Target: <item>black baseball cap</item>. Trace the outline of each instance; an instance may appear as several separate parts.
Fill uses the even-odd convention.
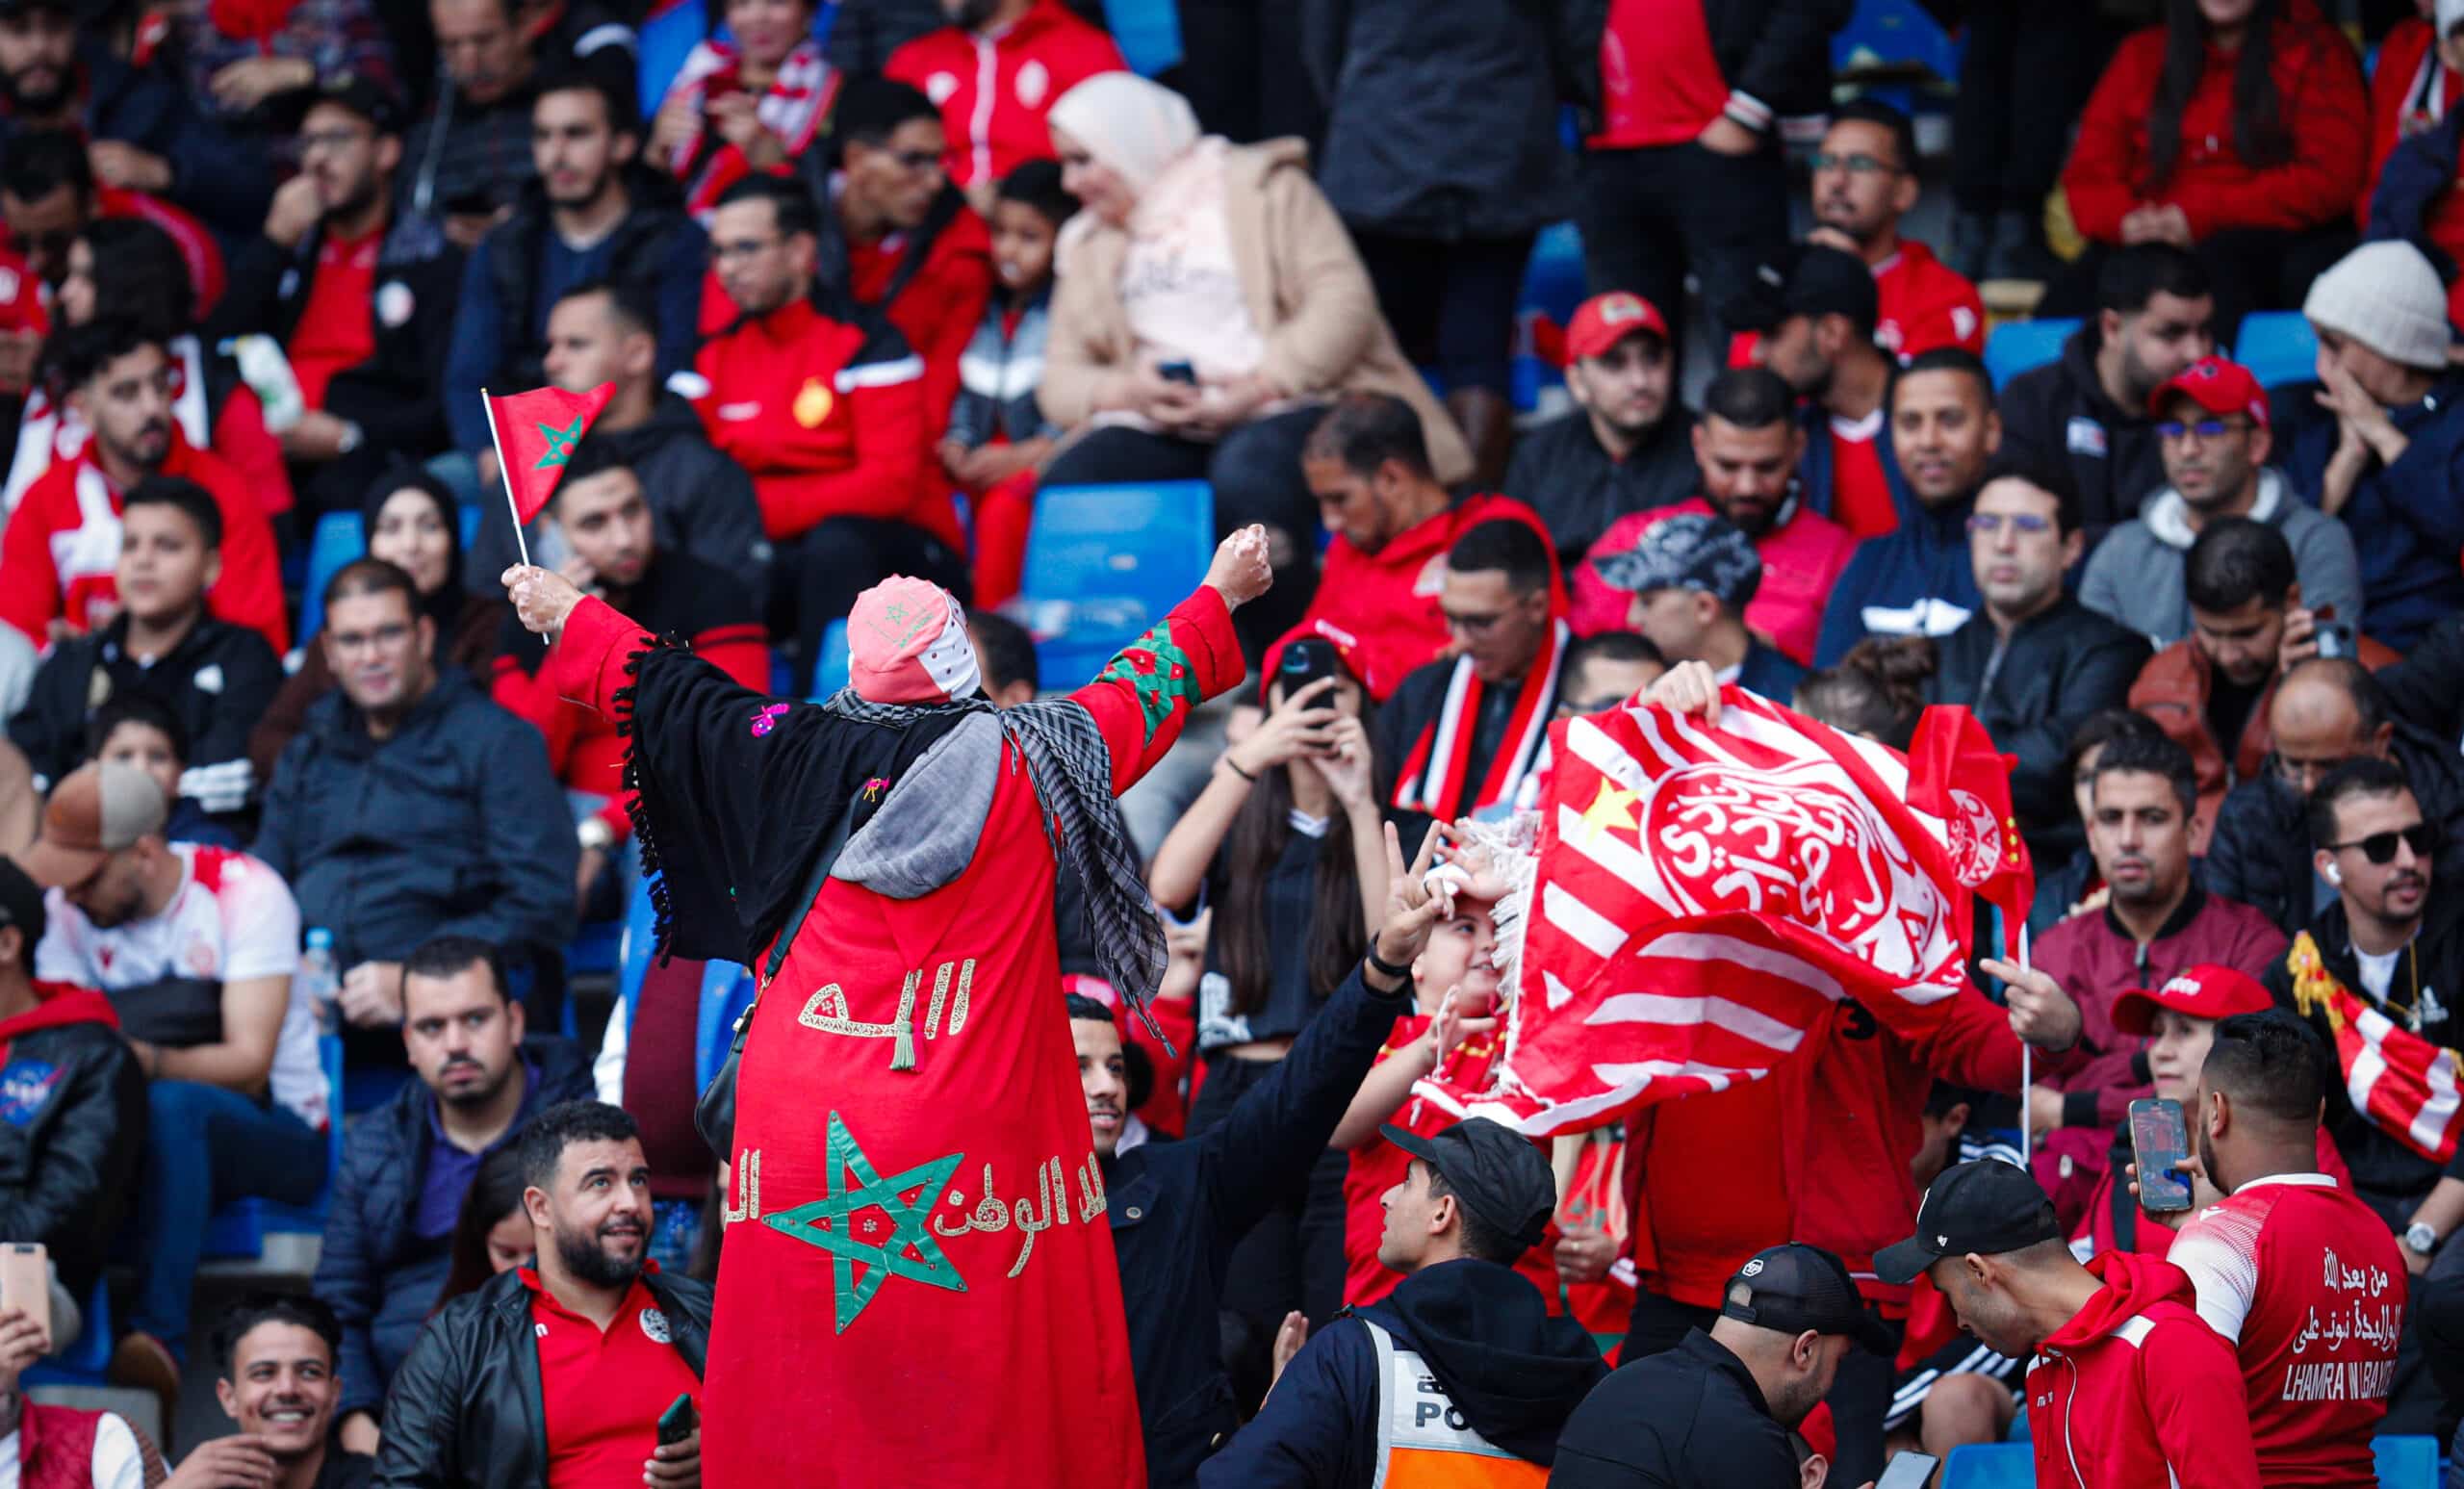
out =
[[[1742,328],[1769,332],[1795,316],[1844,315],[1859,325],[1873,325],[1879,318],[1879,296],[1872,270],[1855,254],[1822,244],[1795,244],[1774,263],[1758,268],[1755,280],[1725,319]]]
[[[10,858],[0,855],[0,928],[14,926],[24,933],[24,956],[26,964],[31,970],[35,946],[43,937],[47,920],[44,902],[44,892],[19,864]]]
[[[2008,1254],[2044,1242],[2066,1240],[2052,1202],[2029,1172],[1997,1159],[1964,1162],[1941,1172],[1922,1197],[1914,1236],[1875,1254],[1875,1271],[1883,1281],[1896,1285],[1912,1282],[1935,1262],[1947,1256]]]
[[[1492,1227],[1528,1246],[1540,1245],[1556,1203],[1554,1177],[1546,1155],[1531,1141],[1490,1119],[1472,1117],[1426,1138],[1392,1125],[1381,1125],[1380,1132],[1389,1142],[1435,1169],[1465,1206]]]
[[[299,120],[294,122],[295,131],[309,110],[321,103],[340,107],[367,121],[379,137],[398,135],[403,127],[402,105],[392,90],[367,76],[346,70],[325,78],[298,104]]]
[[[1827,1248],[1791,1242],[1767,1248],[1747,1261],[1726,1285],[1720,1314],[1725,1317],[1792,1336],[1808,1331],[1849,1337],[1868,1351],[1889,1357],[1895,1355],[1898,1345],[1880,1317],[1867,1308],[1842,1260]]]

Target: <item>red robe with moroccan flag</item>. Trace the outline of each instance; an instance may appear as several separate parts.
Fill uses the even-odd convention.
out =
[[[899,900],[835,878],[825,881],[756,1009],[738,1072],[724,1271],[706,1377],[704,1482],[734,1486],[1003,1484],[1136,1489],[1145,1474],[1116,1261],[1060,984],[1051,905],[1055,861],[1018,747],[1004,741],[997,783],[964,871],[931,894]],[[821,706],[768,699],[650,639],[595,600],[574,610],[549,662],[571,698],[628,718],[654,869],[678,811],[690,812],[737,870],[725,894],[750,898],[777,868],[743,855],[827,768],[805,744],[832,750],[871,724],[825,722]],[[1202,587],[1070,698],[1096,721],[1116,794],[1161,759],[1196,702],[1239,683],[1245,667],[1222,598]]]

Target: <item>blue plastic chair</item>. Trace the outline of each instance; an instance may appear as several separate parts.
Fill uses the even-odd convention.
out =
[[[2023,1444],[1965,1445],[1953,1450],[1944,1467],[1940,1489],[2034,1489],[2033,1447]]]
[[[341,1165],[344,1137],[342,1105],[345,1087],[342,1041],[338,1036],[324,1035],[318,1041],[328,1089],[327,1172],[316,1196],[305,1206],[294,1206],[257,1197],[243,1198],[222,1206],[208,1221],[201,1254],[204,1259],[252,1259],[262,1254],[268,1234],[322,1233],[332,1189]]]
[[[1832,37],[1833,71],[1845,79],[1863,72],[1898,72],[1920,67],[1945,83],[1956,83],[1958,72],[1958,51],[1940,24],[1913,0],[1861,0],[1848,23]]]
[[[1984,359],[1997,392],[2019,374],[2058,360],[2064,344],[2082,322],[2075,319],[2050,319],[2007,323],[1994,329],[1988,340]]]
[[[1177,6],[1170,0],[1105,0],[1106,22],[1129,67],[1143,76],[1152,77],[1182,63],[1185,56]]]
[[[2382,1489],[2437,1489],[2441,1459],[2438,1439],[2427,1435],[2380,1436],[2373,1440],[2376,1476]]]
[[[2241,321],[2233,359],[2250,371],[2264,388],[2274,389],[2317,380],[2316,361],[2319,349],[2315,330],[2298,311],[2251,312]]]
[[[1571,220],[1545,227],[1537,235],[1518,299],[1518,312],[1540,312],[1564,326],[1588,295],[1579,231]]]
[[[1211,487],[1204,481],[1186,481],[1050,488],[1038,493],[1022,575],[1021,604],[1029,630],[1037,637],[1040,673],[1046,687],[1068,689],[1089,681],[1120,647],[1135,639],[1188,595],[1204,577],[1215,548]]]
[[[311,539],[303,585],[299,624],[296,633],[302,644],[317,633],[321,624],[324,588],[338,571],[366,552],[366,538],[363,520],[359,512],[329,513],[319,521]]]
[[[50,1386],[92,1387],[106,1385],[106,1373],[116,1341],[109,1304],[108,1280],[98,1277],[90,1296],[84,1301],[82,1334],[67,1354],[38,1362],[22,1373],[19,1385],[24,1388]]]
[[[831,622],[825,629],[820,641],[821,655],[817,669],[813,698],[815,702],[826,700],[849,684],[851,656],[846,621],[842,618]]]

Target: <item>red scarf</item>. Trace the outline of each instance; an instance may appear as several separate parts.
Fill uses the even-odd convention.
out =
[[[1474,732],[1486,689],[1467,655],[1456,658],[1441,706],[1416,741],[1404,764],[1393,803],[1395,807],[1450,820],[1511,806],[1524,778],[1540,756],[1553,711],[1562,654],[1570,634],[1564,620],[1553,619],[1514,705],[1506,732],[1473,802],[1462,802]]]

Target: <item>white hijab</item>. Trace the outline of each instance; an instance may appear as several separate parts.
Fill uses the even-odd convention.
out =
[[[1048,110],[1047,122],[1068,133],[1097,162],[1117,173],[1141,194],[1170,166],[1197,142],[1201,132],[1194,113],[1181,94],[1131,72],[1114,71],[1092,75],[1062,95]]]

